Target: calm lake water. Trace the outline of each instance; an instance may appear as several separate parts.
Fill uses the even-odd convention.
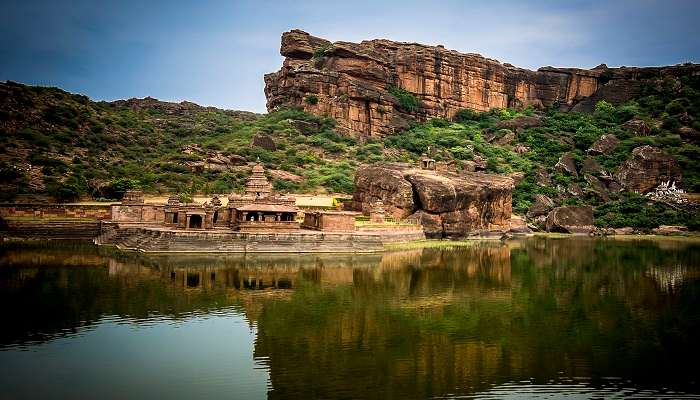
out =
[[[677,241],[536,238],[521,241],[478,243],[466,248],[405,250],[373,255],[149,256],[98,248],[86,243],[0,244],[0,305],[4,319],[0,333],[0,398],[344,398],[579,398],[700,398],[700,242]]]

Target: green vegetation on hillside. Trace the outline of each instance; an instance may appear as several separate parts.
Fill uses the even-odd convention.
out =
[[[402,88],[393,85],[388,88],[389,93],[397,99],[401,108],[405,111],[410,112],[415,112],[419,110],[421,106],[420,100],[412,93]]]
[[[564,113],[553,107],[543,114],[532,110],[494,109],[488,112],[460,110],[452,121],[435,118],[388,137],[355,139],[334,132],[334,119],[314,116],[293,108],[262,115],[203,107],[188,103],[166,103],[151,99],[94,103],[84,96],[71,94],[55,88],[32,87],[13,83],[0,84],[0,186],[4,200],[20,195],[46,194],[63,201],[86,197],[119,198],[126,188],[139,187],[148,192],[224,193],[241,190],[250,168],[245,164],[259,159],[267,168],[276,190],[297,192],[320,191],[351,193],[354,173],[359,165],[377,162],[415,162],[424,152],[439,161],[451,162],[457,170],[474,168],[500,174],[522,173],[513,196],[514,212],[524,214],[533,203],[535,194],[548,195],[557,205],[588,204],[596,206],[597,223],[602,226],[627,226],[650,227],[660,224],[700,225],[696,214],[661,203],[653,204],[641,197],[625,193],[609,193],[610,199],[603,199],[580,173],[577,178],[558,171],[553,167],[564,153],[569,153],[580,171],[585,158],[593,158],[602,168],[591,175],[611,174],[630,156],[633,148],[644,145],[657,146],[675,157],[683,170],[683,189],[700,193],[700,148],[695,137],[681,137],[679,128],[700,130],[700,77],[686,77],[679,80],[669,79],[644,87],[641,97],[619,106],[599,101],[593,113]],[[587,155],[586,150],[603,134],[614,134],[621,143],[608,155]],[[416,111],[421,105],[416,95],[394,87],[391,91],[405,111]],[[636,136],[621,125],[632,118],[644,120],[651,129],[649,136]],[[274,151],[251,145],[254,135],[267,135],[275,142]],[[503,123],[521,117],[538,118],[540,122],[533,127]],[[536,173],[545,173],[552,183],[537,184]],[[566,189],[578,186],[583,194],[572,194]],[[211,163],[222,158],[227,161],[212,169]],[[305,101],[310,104],[319,100],[309,95]]]
[[[658,86],[645,86],[640,98],[618,106],[602,101],[597,104],[593,113],[558,112],[554,107],[541,116],[541,126],[512,129],[498,129],[499,122],[535,114],[532,110],[495,109],[481,113],[470,110],[462,110],[456,114],[454,122],[436,118],[384,139],[384,147],[403,149],[409,152],[408,158],[415,159],[422,153],[430,152],[436,160],[482,161],[486,171],[500,174],[523,173],[524,177],[517,185],[513,195],[513,211],[523,215],[533,203],[535,194],[550,196],[559,205],[589,204],[597,207],[596,219],[599,226],[652,228],[662,224],[681,224],[700,230],[700,215],[662,203],[653,203],[641,196],[624,192],[612,193],[609,201],[600,197],[580,173],[577,178],[558,171],[553,167],[564,153],[570,153],[580,172],[584,160],[590,156],[602,167],[602,171],[592,172],[593,176],[600,177],[603,172],[611,174],[629,157],[636,146],[648,145],[660,148],[675,157],[683,172],[683,188],[689,192],[700,193],[700,148],[696,138],[681,138],[677,129],[684,125],[700,131],[700,77],[685,77],[679,82],[672,80],[661,81]],[[603,134],[614,134],[621,142],[614,151],[606,155],[587,155],[586,150]],[[644,120],[651,129],[649,136],[637,136],[622,128],[622,124],[634,118]],[[536,170],[541,170],[551,178],[551,184],[536,184]],[[572,184],[582,188],[583,195],[574,195],[566,192]],[[525,152],[516,152],[516,147],[527,148]],[[457,169],[467,164],[457,162]]]
[[[264,116],[197,106],[191,103],[165,103],[150,99],[114,102],[92,102],[87,97],[68,93],[56,88],[32,87],[8,82],[0,87],[8,102],[0,105],[0,162],[2,197],[8,199],[24,194],[47,194],[61,201],[74,200],[82,196],[117,198],[129,187],[137,186],[148,192],[185,192],[224,193],[242,189],[244,179],[249,173],[245,163],[260,160],[269,168],[298,175],[300,182],[273,178],[275,188],[285,191],[312,191],[351,192],[354,171],[360,161],[365,160],[376,152],[374,148],[358,144],[354,139],[338,135],[333,130],[333,119],[315,117],[297,110],[285,110]],[[213,155],[243,157],[228,169],[198,169],[190,164],[205,161]],[[275,152],[250,145],[254,134],[269,134],[275,142]],[[301,121],[307,124],[309,131],[302,135],[289,121]],[[195,144],[201,151],[188,154],[182,149]],[[131,184],[124,188],[125,179]]]

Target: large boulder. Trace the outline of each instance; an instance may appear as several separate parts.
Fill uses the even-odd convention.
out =
[[[293,58],[301,58],[310,59],[316,50],[322,48],[326,48],[332,43],[327,40],[312,36],[306,32],[296,29],[286,33],[282,36],[280,52],[282,56]]]
[[[612,152],[619,145],[620,141],[615,135],[609,134],[605,134],[607,135],[602,135],[599,139],[595,141],[587,151],[588,153],[593,155],[604,154],[608,154]]]
[[[565,153],[560,157],[558,161],[555,165],[556,170],[569,175],[576,177],[578,177],[576,166],[573,158],[570,153]]]
[[[652,229],[652,233],[656,235],[679,235],[686,234],[688,230],[687,227],[678,225],[660,225],[659,227]]]
[[[647,136],[651,133],[651,129],[646,123],[646,122],[640,119],[631,119],[620,126],[624,129],[636,136]]]
[[[555,232],[579,234],[587,234],[591,232],[595,229],[593,221],[593,210],[591,206],[565,206],[555,208],[547,214],[546,225],[547,232]]]
[[[682,139],[687,141],[696,142],[700,141],[700,132],[697,130],[690,127],[682,127],[678,129],[678,133],[681,138]]]
[[[261,133],[257,133],[252,137],[251,142],[251,146],[255,147],[259,147],[269,151],[276,151],[276,145],[273,138],[269,135]]]
[[[597,174],[604,172],[603,168],[602,167],[594,158],[590,157],[587,157],[583,162],[583,164],[581,170],[584,173],[599,173]]]
[[[200,158],[185,161],[184,165],[196,172],[213,171],[223,172],[232,170],[239,166],[245,165],[248,161],[243,157],[238,155],[225,153],[221,151],[205,149],[196,144],[189,144],[182,147],[181,152],[194,158]]]
[[[353,197],[353,208],[368,213],[377,200],[382,200],[386,212],[396,218],[403,219],[409,216],[421,222],[427,235],[431,237],[455,237],[464,236],[475,231],[500,230],[508,230],[511,209],[513,182],[511,178],[480,173],[422,170],[406,164],[387,164],[362,167],[357,170],[355,178],[355,191]]]
[[[414,196],[412,184],[404,178],[403,171],[396,169],[387,168],[380,166],[368,166],[364,167],[360,167],[356,172],[354,183],[355,189],[353,196],[353,208],[364,213],[369,213],[377,200],[382,200],[386,211],[393,216],[400,219],[406,218],[420,208],[414,203]]]
[[[543,187],[547,187],[551,185],[552,181],[550,176],[545,168],[538,168],[535,172],[535,183],[539,186]]]
[[[634,149],[632,153],[632,158],[621,164],[615,174],[616,179],[624,189],[641,193],[645,193],[653,189],[663,182],[671,180],[679,183],[682,179],[681,170],[675,158],[658,148],[650,146],[641,146]]]
[[[298,183],[303,181],[303,177],[284,170],[268,169],[268,172],[272,178],[290,181]]]
[[[288,119],[287,121],[292,127],[296,129],[301,133],[305,135],[310,135],[315,134],[319,132],[321,127],[318,123],[309,121],[292,119]]]
[[[606,201],[611,200],[606,186],[601,180],[594,176],[590,174],[584,174],[584,178],[590,186],[602,200]]]
[[[528,210],[526,216],[531,219],[536,217],[546,215],[553,208],[554,204],[553,200],[547,196],[542,194],[537,194],[534,196],[534,200],[535,200]]]

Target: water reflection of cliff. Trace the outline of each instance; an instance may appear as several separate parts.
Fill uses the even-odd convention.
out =
[[[269,397],[416,398],[481,391],[499,383],[532,379],[543,384],[563,377],[588,376],[592,377],[619,376],[644,383],[673,382],[679,385],[694,385],[698,347],[693,338],[700,334],[698,303],[698,246],[693,244],[659,245],[655,242],[606,242],[598,240],[564,240],[536,239],[503,246],[464,249],[452,251],[426,250],[385,255],[378,269],[357,271],[352,287],[299,287],[289,301],[268,304],[259,317],[255,356],[269,365],[272,385]],[[658,271],[676,271],[678,265],[683,265],[685,281],[675,272],[673,291],[657,279]]]
[[[5,248],[0,257],[0,304],[8,322],[0,333],[1,344],[51,339],[114,314],[137,322],[159,315],[174,318],[234,306],[259,328],[253,356],[270,370],[271,398],[302,397],[425,397],[456,393],[473,393],[499,383],[532,378],[542,382],[561,376],[624,376],[652,381],[660,376],[688,382],[696,369],[692,365],[700,354],[693,338],[700,334],[698,245],[685,243],[534,239],[506,244],[490,243],[452,250],[433,249],[398,251],[375,255],[148,256],[109,252],[89,246],[60,246],[44,249]]]

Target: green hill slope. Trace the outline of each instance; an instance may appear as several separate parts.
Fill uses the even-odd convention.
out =
[[[476,170],[513,175],[517,182],[513,203],[515,211],[524,215],[536,201],[535,195],[546,195],[555,205],[594,204],[599,225],[652,227],[662,223],[697,224],[697,215],[693,207],[650,202],[638,194],[605,189],[603,194],[586,175],[602,178],[612,176],[622,163],[630,158],[634,148],[645,145],[657,147],[676,159],[683,173],[681,187],[690,192],[700,192],[699,146],[700,116],[700,77],[666,80],[645,88],[640,98],[618,107],[601,101],[591,114],[498,109],[482,114],[463,109],[454,122],[437,118],[383,139],[360,141],[333,133],[333,119],[315,117],[293,109],[263,115],[205,107],[189,103],[165,103],[151,98],[99,103],[55,88],[32,87],[9,82],[0,85],[0,189],[5,200],[29,196],[50,196],[62,201],[83,197],[117,198],[126,187],[138,186],[147,192],[225,193],[240,189],[250,167],[246,164],[259,159],[266,165],[276,188],[283,191],[322,191],[351,193],[354,170],[361,164],[392,161],[414,162],[424,153],[428,153],[446,168]],[[620,143],[606,154],[586,152],[597,139],[606,134],[615,136]],[[555,165],[567,153],[580,173],[570,174]],[[635,134],[628,121],[635,119],[650,129],[643,135]],[[582,170],[593,165],[598,166],[584,174]]]

